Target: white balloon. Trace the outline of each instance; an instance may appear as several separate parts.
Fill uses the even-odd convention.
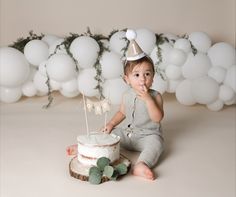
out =
[[[51,90],[53,91],[60,90],[61,86],[61,83],[52,79],[51,78],[49,82]]]
[[[38,68],[39,73],[44,76],[47,77],[47,70],[46,69],[47,61],[43,61],[42,64],[41,62]]]
[[[100,48],[97,42],[93,38],[86,36],[82,36],[73,40],[73,41],[70,46],[70,51],[73,55],[73,57],[77,60],[80,67],[83,68],[89,68],[93,66],[96,62],[98,57],[98,53],[100,50]]]
[[[80,94],[78,90],[72,91],[73,92],[68,92],[65,90],[61,89],[60,92],[62,95],[68,98],[73,98],[79,95]]]
[[[60,37],[53,35],[48,34],[48,35],[43,36],[42,41],[43,41],[48,44],[48,46],[52,45],[53,43],[59,39],[60,39]]]
[[[49,53],[48,45],[43,41],[41,40],[31,40],[26,44],[24,48],[24,52],[25,56],[28,61],[28,62],[37,67],[42,62],[48,59]]]
[[[76,78],[72,79],[72,80],[62,83],[62,90],[66,92],[74,92],[78,91],[78,82]]]
[[[231,100],[223,102],[227,105],[231,105],[236,104],[236,94],[234,94],[234,96]]]
[[[175,80],[179,79],[182,75],[182,71],[180,67],[175,65],[170,64],[170,65],[167,66],[165,70],[166,75],[168,79]]]
[[[196,101],[197,102],[201,104],[209,104],[215,102],[218,97],[219,91],[219,87],[217,82],[213,79],[207,76],[199,78],[193,80],[192,83],[192,94]]]
[[[184,105],[192,105],[196,104],[196,103],[195,99],[192,94],[192,81],[188,79],[183,80],[181,83],[180,82],[176,89],[176,97],[179,103],[183,104]]]
[[[72,79],[76,76],[76,65],[74,61],[69,55],[63,54],[56,54],[54,55],[48,59],[47,66],[47,72],[49,76],[49,78],[55,80],[59,82],[65,82]]]
[[[211,39],[208,34],[207,34],[203,32],[194,32],[189,35],[189,39],[193,45],[197,50],[197,51],[201,52],[206,53],[211,46],[212,42]]]
[[[224,104],[223,101],[222,101],[219,99],[215,101],[214,102],[207,105],[207,108],[213,111],[219,111],[223,108]]]
[[[183,82],[183,79],[179,79],[177,80],[169,80],[168,83],[167,92],[172,93],[176,92],[176,89],[181,82],[182,80]]]
[[[125,52],[121,50],[126,46],[127,42],[124,38],[125,38],[125,36],[126,32],[122,31],[117,31],[119,32],[114,33],[111,37],[109,41],[109,46],[111,50],[121,55],[125,54],[123,53]]]
[[[22,92],[24,96],[31,97],[35,96],[37,94],[37,90],[33,82],[31,81],[29,81],[25,83],[22,87]]]
[[[170,44],[174,44],[175,42],[179,37],[176,35],[172,33],[165,33],[164,32],[163,37],[166,37],[169,41],[170,42],[172,43]]]
[[[168,81],[167,80],[162,78],[161,75],[157,74],[155,74],[154,77],[153,81],[152,86],[151,88],[159,92],[161,93],[159,94],[164,94],[167,89],[168,85]]]
[[[186,54],[187,53],[191,52],[191,45],[189,41],[189,40],[182,38],[181,38],[177,40],[176,41],[174,44],[174,48],[183,50]]]
[[[30,72],[26,81],[32,81],[36,72],[37,72],[37,68],[33,66],[30,66]]]
[[[1,86],[10,87],[17,87],[21,85],[26,81],[28,77],[30,72],[30,68],[29,64],[23,54],[19,51],[13,48],[9,47],[2,47],[4,48],[0,48],[0,84]]]
[[[211,64],[210,59],[205,54],[201,53],[197,53],[195,56],[191,53],[190,53],[185,63],[182,67],[182,73],[185,78],[190,79],[194,79],[207,75],[209,68],[210,70]]]
[[[213,45],[208,51],[208,55],[211,61],[213,66],[220,66],[224,68],[228,68],[232,65],[236,64],[236,59],[235,50],[233,46],[229,44],[224,42],[220,42]]]
[[[122,63],[119,55],[114,52],[104,52],[100,60],[101,67],[102,71],[102,76],[106,79],[117,78],[123,75],[123,63]]]
[[[103,94],[106,98],[110,100],[111,104],[115,104],[113,105],[120,104],[121,102],[123,93],[130,87],[124,82],[125,81],[121,78],[118,78],[114,79],[110,79],[105,81],[104,83],[103,90]]]
[[[47,81],[47,77],[44,76],[39,73],[39,71],[37,72],[36,73],[34,77],[33,82],[37,90],[41,92],[42,93],[47,93],[48,91],[48,87],[46,83]]]
[[[12,103],[16,102],[21,99],[22,93],[21,88],[19,87],[12,88],[4,87],[1,86],[0,89],[0,100],[5,103]]]
[[[236,65],[234,65],[230,67],[227,71],[226,76],[224,82],[224,84],[228,85],[230,87],[234,90],[235,93],[236,91]]]
[[[98,83],[95,79],[95,77],[97,74],[95,69],[93,68],[87,68],[89,69],[84,69],[81,71],[80,72],[78,76],[78,88],[80,92],[86,96],[91,97],[98,95],[99,93],[98,89],[95,89],[98,84]]]
[[[155,33],[148,29],[139,29],[135,32],[137,32],[137,36],[136,41],[142,49],[146,54],[150,54],[153,50],[155,46],[156,42],[156,38]]]
[[[168,61],[171,64],[173,64],[178,66],[182,66],[186,60],[187,59],[187,55],[182,50],[173,48],[170,52],[169,54]]]
[[[64,39],[60,39],[56,40],[53,44],[50,45],[49,49],[49,53],[50,55],[55,54],[67,54],[67,52],[64,45],[61,45],[62,42],[64,42]]]
[[[219,99],[220,99],[225,102],[232,100],[234,97],[234,93],[233,89],[228,86],[223,84],[223,85],[220,86],[219,93]]]
[[[222,83],[224,81],[226,74],[226,70],[224,68],[220,67],[217,67],[213,66],[209,69],[208,73],[208,77],[209,76],[214,79],[219,83]]]

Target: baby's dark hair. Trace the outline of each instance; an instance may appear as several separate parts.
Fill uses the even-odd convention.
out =
[[[143,58],[136,60],[132,61],[128,61],[125,63],[124,70],[124,74],[126,75],[131,72],[132,72],[133,68],[137,65],[142,63],[145,62],[149,63],[152,67],[153,73],[155,73],[154,64],[151,58],[147,56],[144,56]]]

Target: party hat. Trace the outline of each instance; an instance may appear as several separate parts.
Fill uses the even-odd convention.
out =
[[[126,36],[129,41],[130,41],[126,55],[126,60],[128,61],[132,61],[140,59],[145,56],[146,56],[146,55],[140,47],[135,40],[137,36],[136,32],[134,30],[128,29],[126,33]]]

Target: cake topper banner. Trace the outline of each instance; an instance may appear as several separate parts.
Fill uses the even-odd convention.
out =
[[[87,98],[86,101],[86,106],[89,112],[93,111],[94,109],[95,114],[98,115],[102,115],[102,114],[107,112],[110,111],[110,103],[108,99],[104,99],[100,101],[94,101],[90,99]]]

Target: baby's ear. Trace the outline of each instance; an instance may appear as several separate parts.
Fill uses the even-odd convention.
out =
[[[123,78],[123,79],[129,86],[129,80],[127,76],[128,75],[124,75]]]

